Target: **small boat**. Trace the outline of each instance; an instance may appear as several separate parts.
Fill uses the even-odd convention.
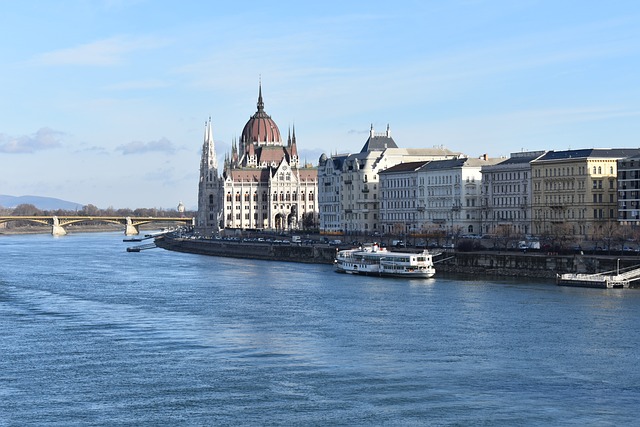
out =
[[[351,249],[338,251],[334,263],[336,272],[354,274],[400,277],[419,278],[429,278],[435,276],[435,270],[433,263],[432,255],[427,251],[416,253],[390,252],[376,244],[372,244],[356,249]]]

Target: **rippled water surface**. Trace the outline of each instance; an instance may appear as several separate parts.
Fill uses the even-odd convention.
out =
[[[217,258],[158,250],[128,253],[119,233],[96,233],[62,236],[0,236],[0,425],[450,425],[454,426],[579,425],[616,426],[637,424],[637,406],[640,401],[639,333],[640,290],[605,290],[562,288],[550,283],[436,278],[428,280],[381,279],[335,274],[330,266]]]

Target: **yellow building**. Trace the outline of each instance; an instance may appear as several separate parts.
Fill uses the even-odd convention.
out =
[[[636,149],[579,149],[581,150],[551,151],[531,163],[532,179],[532,231],[535,236],[575,240],[596,239],[610,235],[617,224],[617,160],[638,154],[640,150]]]

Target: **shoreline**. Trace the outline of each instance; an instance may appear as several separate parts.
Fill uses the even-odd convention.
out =
[[[591,273],[613,271],[617,268],[627,268],[640,265],[640,258],[629,256],[587,255],[563,255],[547,253],[531,252],[526,253],[516,252],[511,253],[487,251],[479,252],[459,252],[451,251],[434,256],[436,273],[462,275],[470,277],[486,276],[490,277],[540,279],[555,281],[558,275],[566,273]],[[292,262],[333,264],[337,248],[326,245],[277,245],[265,243],[242,242],[202,239],[178,238],[166,236],[154,238],[156,246],[162,249],[202,255]]]

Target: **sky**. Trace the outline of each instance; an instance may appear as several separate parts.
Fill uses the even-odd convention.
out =
[[[640,146],[640,1],[563,0],[333,1],[310,2],[245,0],[241,2],[138,0],[0,0],[0,88],[0,194],[48,196],[104,208],[174,208],[182,201],[189,210],[197,206],[198,177],[205,122],[211,117],[217,156],[221,161],[255,109],[260,81],[265,107],[284,135],[294,126],[301,158],[316,165],[320,154],[357,153],[366,141],[371,126],[380,133],[389,125],[396,144],[406,148],[444,147],[468,155],[498,157],[521,151]]]

